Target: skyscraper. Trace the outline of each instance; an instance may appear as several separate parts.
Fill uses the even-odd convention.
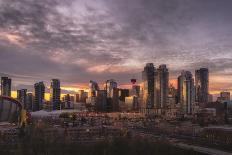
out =
[[[79,101],[78,102],[86,103],[86,100],[88,96],[88,93],[83,90],[79,90],[78,93],[79,97]]]
[[[27,93],[27,101],[26,102],[27,106],[27,110],[32,111],[33,109],[33,103],[34,97],[32,93]]]
[[[154,91],[155,85],[154,78],[155,78],[154,74],[155,72],[155,68],[153,64],[154,63],[147,63],[145,67],[144,66],[144,71],[142,73],[142,103],[141,108],[150,109],[154,107],[154,99],[155,95]]]
[[[94,110],[92,109],[96,108],[97,99],[96,98],[97,91],[99,90],[99,87],[97,82],[90,80],[89,86],[89,90],[88,97],[86,100],[86,105],[89,107],[87,108]]]
[[[129,96],[129,89],[118,89],[118,94],[119,92],[118,96],[119,94],[119,100],[125,102],[125,98]]]
[[[134,96],[139,97],[140,93],[140,85],[137,85],[136,82],[138,80],[134,79],[131,79],[132,88],[131,88],[130,92],[130,96]]]
[[[21,90],[17,90],[17,100],[19,100],[22,104],[24,109],[27,109],[27,89],[19,89]]]
[[[228,91],[229,92],[226,91],[222,91],[224,92],[220,92],[220,95],[217,99],[218,102],[230,101],[230,92]]]
[[[181,75],[178,78],[178,100],[180,104],[180,109],[183,114],[191,114],[192,112],[192,106],[194,102],[194,81],[191,72],[187,71],[182,71]]]
[[[165,108],[168,101],[168,97],[169,81],[169,72],[166,66],[167,65],[160,65],[158,69],[157,68],[157,73],[155,73],[155,83],[156,81],[155,86],[155,103],[157,108]]]
[[[53,79],[51,80],[50,93],[50,101],[53,106],[53,110],[59,110],[60,108],[60,94],[61,96],[60,81],[57,79]]]
[[[195,94],[196,94],[195,96],[196,102],[202,103],[206,103],[208,102],[209,86],[209,72],[207,68],[200,68],[200,69],[195,71]]]
[[[96,103],[95,110],[98,111],[107,111],[107,94],[106,90],[98,90],[96,94]]]
[[[11,94],[11,79],[7,77],[1,77],[1,95],[4,96],[9,96],[10,98]]]
[[[168,106],[170,107],[175,106],[178,102],[178,100],[177,93],[178,95],[177,90],[172,84],[169,86],[168,101]]]
[[[71,98],[70,94],[66,94],[64,97],[64,101],[63,99],[65,105],[63,106],[67,109],[70,109],[71,107]]]
[[[96,97],[96,91],[99,90],[99,87],[97,82],[90,80],[89,87],[89,93],[88,97]]]
[[[107,80],[105,86],[105,88],[107,92],[107,97],[111,97],[112,99],[113,95],[113,89],[116,88],[117,88],[117,82],[113,79],[109,79],[111,80]]]
[[[39,82],[35,84],[34,85],[35,92],[34,97],[34,102],[32,108],[33,111],[38,111],[42,109],[44,101],[45,90],[45,86],[43,82]]]
[[[119,109],[119,94],[117,86],[117,82],[115,80],[111,79],[109,80],[107,80],[105,85],[105,89],[107,94],[107,105],[106,107],[107,111],[118,111]]]

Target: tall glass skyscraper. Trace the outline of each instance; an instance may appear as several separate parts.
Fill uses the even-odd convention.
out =
[[[153,95],[155,95],[154,91],[155,85],[155,70],[156,70],[153,64],[154,63],[147,63],[142,73],[142,103],[141,108],[149,109],[154,108],[154,100],[155,96]]]
[[[9,96],[10,98],[11,94],[11,79],[7,77],[1,77],[1,95],[4,96]]]
[[[59,110],[61,108],[60,105],[60,94],[61,96],[60,81],[57,79],[53,79],[51,80],[50,93],[50,101],[53,106],[53,110]]]
[[[27,109],[27,89],[19,89],[21,90],[17,90],[17,97],[18,101],[20,101],[21,102],[24,109]]]
[[[119,96],[118,92],[117,83],[115,80],[111,79],[109,80],[107,80],[105,85],[105,89],[107,94],[107,111],[118,111],[119,109]]]
[[[206,103],[208,102],[209,88],[209,73],[208,68],[200,68],[200,69],[195,71],[195,94],[196,94],[195,96],[196,102],[202,103]]]
[[[110,98],[108,97],[112,98],[113,96],[113,89],[117,88],[117,82],[113,79],[109,79],[111,80],[107,80],[106,83],[105,88],[107,92],[107,97]]]
[[[156,108],[165,108],[165,107],[167,103],[168,94],[169,82],[169,72],[166,66],[167,65],[160,65],[155,74],[155,94],[156,92],[155,97],[155,104]]]
[[[178,99],[180,106],[181,109],[180,109],[183,114],[191,114],[192,112],[192,106],[194,102],[194,82],[193,77],[191,73],[192,72],[186,71],[182,71],[181,75],[178,78]]]
[[[100,90],[99,89],[98,83],[94,81],[90,80],[89,87],[89,93],[88,97],[96,97],[96,91]]]
[[[39,82],[35,84],[34,85],[35,92],[34,97],[34,102],[32,106],[32,110],[34,111],[38,111],[42,109],[44,100],[45,92],[45,86],[43,82]]]

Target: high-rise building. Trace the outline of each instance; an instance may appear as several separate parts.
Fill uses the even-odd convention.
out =
[[[96,101],[95,110],[98,111],[107,111],[107,94],[106,90],[98,90],[96,93]]]
[[[51,81],[50,92],[50,101],[53,106],[53,110],[59,110],[61,107],[60,95],[61,95],[60,80],[56,79],[52,79]]]
[[[94,81],[90,80],[89,86],[89,90],[88,97],[86,100],[86,106],[88,106],[88,109],[94,110],[94,109],[96,106],[97,99],[96,98],[96,94],[99,89],[98,83]]]
[[[107,92],[107,96],[108,98],[112,98],[113,96],[113,89],[116,88],[117,88],[117,82],[113,79],[109,79],[111,80],[107,80],[105,85],[105,89]]]
[[[138,97],[136,96],[128,96],[130,97],[126,97],[125,100],[125,109],[123,109],[127,111],[136,110],[138,106]]]
[[[24,110],[25,109],[29,108],[27,106],[27,89],[19,89],[21,90],[17,90],[17,100],[21,102],[23,106]]]
[[[112,92],[111,90],[112,96],[110,99],[111,99],[111,103],[112,107],[111,111],[119,111],[119,89],[117,88],[113,88]]]
[[[118,89],[119,96],[119,100],[125,102],[125,98],[129,96],[129,89]]]
[[[195,71],[195,96],[196,102],[202,103],[206,103],[208,102],[209,86],[209,73],[208,68],[200,68],[200,69]]]
[[[1,95],[4,96],[9,96],[10,98],[11,94],[11,79],[7,77],[1,77]]]
[[[39,82],[35,84],[34,85],[34,90],[35,88],[34,97],[34,101],[32,109],[34,111],[38,111],[42,109],[43,107],[44,102],[45,90],[45,86],[43,82]]]
[[[71,98],[70,94],[68,94],[64,96],[64,102],[65,106],[64,106],[66,109],[70,109],[71,107]]]
[[[79,90],[78,93],[77,97],[76,95],[77,99],[76,97],[77,100],[79,97],[79,102],[86,103],[86,100],[88,96],[88,93],[83,90]],[[78,97],[78,95],[79,95],[79,96]]]
[[[180,104],[180,109],[182,113],[183,114],[191,114],[192,112],[192,107],[194,103],[194,81],[191,72],[187,71],[182,71],[181,75],[178,78],[178,100]]]
[[[217,98],[218,103],[219,102],[230,101],[230,92],[224,91],[222,92],[220,92],[220,97]]]
[[[220,93],[220,96],[226,100],[230,100],[230,92],[228,92],[224,91]]]
[[[98,83],[94,81],[90,80],[89,87],[89,93],[88,97],[96,97],[96,91],[100,90],[99,89]]]
[[[80,93],[79,95],[78,93],[74,95],[74,98],[75,102],[80,102]]]
[[[155,69],[156,70],[153,64],[154,63],[147,63],[145,67],[144,66],[144,71],[142,73],[142,103],[141,108],[144,109],[144,108],[146,109],[150,109],[154,107],[154,101],[155,95],[154,97],[155,93],[154,92],[155,84],[154,80],[155,76],[154,77],[155,73]]]
[[[135,96],[139,97],[140,95],[140,86],[138,85],[132,85],[132,88],[130,92],[130,96]]]
[[[172,84],[169,86],[168,101],[169,99],[168,103],[169,102],[168,106],[171,107],[175,106],[177,104],[178,100],[177,94],[177,90]]]
[[[140,95],[140,86],[136,84],[137,80],[135,79],[131,79],[132,88],[131,88],[130,92],[130,96],[134,96],[139,97]]]
[[[107,80],[105,84],[105,89],[107,93],[107,105],[106,107],[107,111],[118,111],[119,109],[119,92],[117,86],[117,82],[115,80],[111,79],[109,80]]]
[[[208,94],[208,101],[209,103],[213,102],[213,95],[212,94]]]
[[[26,103],[27,107],[26,105],[28,111],[32,111],[33,109],[33,103],[34,97],[32,93],[27,93],[27,98]]]
[[[155,83],[156,81],[155,86],[155,103],[156,108],[165,108],[168,101],[168,97],[169,83],[169,72],[166,66],[167,65],[160,65],[158,69],[157,68],[157,73],[155,73]]]

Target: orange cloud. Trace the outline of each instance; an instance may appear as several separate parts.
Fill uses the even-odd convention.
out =
[[[128,66],[112,65],[97,65],[99,66],[90,67],[86,70],[89,72],[101,73],[105,72],[112,73],[121,73],[130,71],[130,73],[133,69],[134,71],[134,68]]]
[[[8,41],[13,44],[23,47],[25,46],[24,41],[22,37],[18,35],[4,32],[0,32],[0,39],[3,39]]]

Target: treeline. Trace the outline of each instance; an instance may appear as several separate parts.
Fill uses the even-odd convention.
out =
[[[0,155],[203,155],[192,150],[184,150],[171,145],[162,141],[156,141],[145,138],[133,138],[128,135],[124,137],[116,138],[107,138],[103,141],[92,142],[88,142],[83,143],[70,141],[70,137],[62,136],[60,138],[59,133],[47,134],[48,130],[45,130],[46,126],[44,126],[41,128],[35,128],[35,126],[29,126],[24,130],[20,130],[19,140],[14,143],[4,144],[0,144]]]
[[[23,142],[16,145],[0,145],[0,154],[3,155],[5,154],[10,155],[68,155],[203,155],[190,150],[183,150],[175,147],[163,142],[157,142],[151,141],[147,139],[140,139],[136,138],[132,139],[124,138],[118,138],[92,143],[70,143],[63,141],[56,141],[56,142],[40,137],[35,137],[30,140],[24,138]]]

